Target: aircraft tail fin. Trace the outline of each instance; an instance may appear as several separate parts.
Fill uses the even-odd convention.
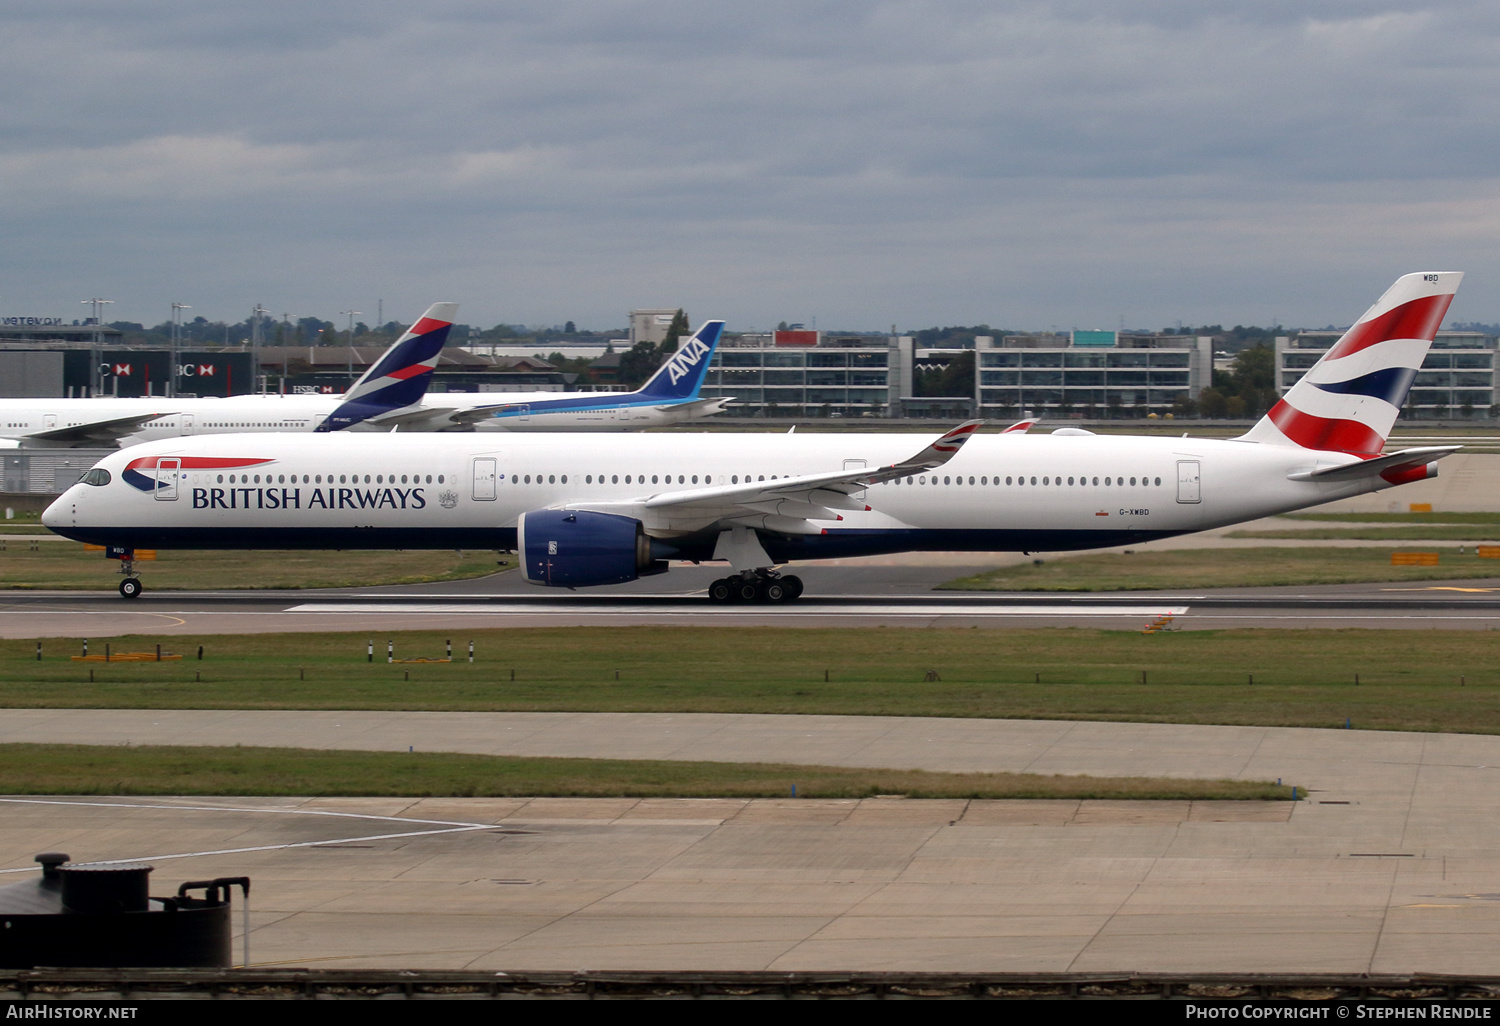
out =
[[[315,429],[321,432],[341,430],[379,415],[417,404],[424,396],[456,315],[457,303],[436,303],[381,356],[349,389],[339,407]]]
[[[1462,279],[1462,272],[1421,272],[1403,275],[1271,409],[1241,440],[1347,453],[1365,458],[1380,454],[1424,358]]]
[[[696,399],[725,326],[723,321],[711,320],[703,324],[693,336],[683,342],[678,349],[638,391],[645,398],[672,401]]]

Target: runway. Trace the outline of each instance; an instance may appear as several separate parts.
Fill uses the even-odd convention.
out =
[[[21,878],[36,851],[64,850],[81,860],[148,859],[156,865],[152,893],[170,893],[181,880],[248,873],[254,881],[252,962],[258,965],[531,971],[569,969],[1036,972],[1494,973],[1500,923],[1499,737],[1271,728],[860,717],[109,710],[8,711],[4,739],[271,743],[641,758],[765,759],[845,765],[1287,780],[1311,791],[1302,803],[832,800],[49,798],[0,798],[0,882]]]
[[[532,587],[514,573],[439,585],[316,591],[151,592],[129,603],[111,592],[12,592],[0,594],[0,635],[7,638],[106,637],[130,634],[184,635],[448,628],[460,622],[469,629],[540,627],[659,625],[760,625],[802,627],[995,627],[1076,626],[1135,630],[1162,617],[1171,617],[1173,629],[1279,628],[1500,629],[1500,579],[1132,593],[994,593],[933,591],[934,586],[980,568],[940,563],[933,565],[823,565],[798,568],[809,589],[800,601],[785,605],[712,605],[705,591],[720,569],[686,566],[632,584],[577,593]]]

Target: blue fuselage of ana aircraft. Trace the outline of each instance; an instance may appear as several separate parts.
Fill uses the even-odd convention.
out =
[[[1310,473],[1360,461],[1345,454],[1227,440],[1079,435],[976,435],[939,467],[822,498],[816,489],[777,497],[775,483],[898,464],[927,439],[911,434],[718,434],[591,437],[587,442],[543,435],[223,436],[150,443],[111,454],[51,505],[43,522],[68,538],[120,548],[517,548],[523,515],[550,510],[638,523],[653,560],[728,558],[718,542],[734,528],[749,529],[772,562],[916,550],[1039,551],[1103,547],[1177,535],[1289,511],[1389,486],[1379,477],[1304,479]]]

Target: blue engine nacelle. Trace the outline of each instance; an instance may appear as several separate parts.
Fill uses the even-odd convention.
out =
[[[522,514],[518,526],[518,549],[526,579],[531,583],[548,586],[577,587],[622,583],[667,570],[666,561],[652,559],[651,540],[645,533],[640,521],[624,516],[579,510],[538,510]]]

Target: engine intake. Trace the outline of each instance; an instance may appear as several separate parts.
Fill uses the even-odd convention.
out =
[[[522,514],[518,526],[518,547],[525,576],[529,582],[545,586],[578,587],[623,583],[667,570],[666,561],[653,559],[651,540],[645,533],[640,521],[624,516],[579,510],[538,510]]]

